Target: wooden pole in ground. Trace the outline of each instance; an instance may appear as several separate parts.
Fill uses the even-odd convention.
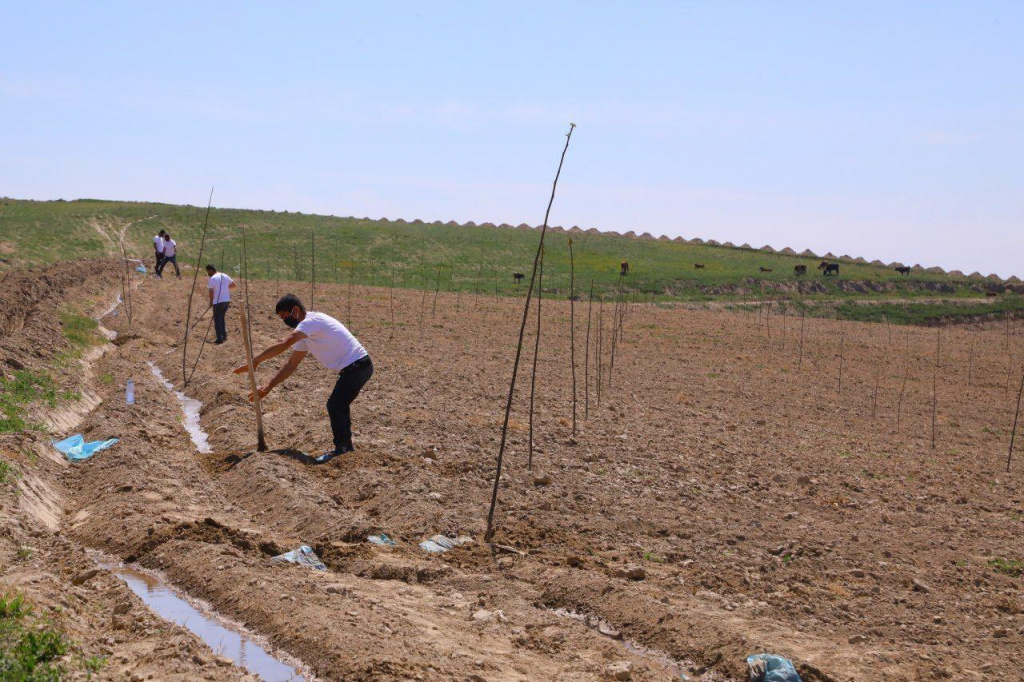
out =
[[[570,237],[568,241],[568,246],[570,258],[570,286],[569,290],[570,310],[570,360],[572,380],[572,435],[575,436],[577,427],[577,384],[575,358],[575,351],[574,332],[575,328],[574,319],[574,264],[573,241]]]
[[[840,347],[840,357],[838,379],[838,394],[841,395],[842,391],[842,380],[844,359],[845,334],[841,326],[840,335],[841,344]]]
[[[194,293],[195,288],[201,265],[203,252],[212,202],[213,188],[211,188],[201,239],[199,251],[197,258],[197,264],[194,273],[192,285],[188,300],[185,322],[184,326],[185,330],[184,335],[182,359],[182,369],[183,387],[187,387],[188,382],[187,371],[187,351],[190,327],[191,327],[191,312]]]
[[[311,229],[311,278],[311,291],[309,309],[311,310],[315,308],[315,266],[316,262],[315,257],[315,231]]]
[[[1024,373],[1022,373],[1022,377],[1016,403],[1016,407],[1011,436],[1008,454],[1006,470],[1009,474],[1011,467],[1012,457],[1019,416],[1022,393],[1024,393]]]
[[[534,353],[532,363],[529,411],[529,438],[528,461],[528,470],[532,472],[532,462],[534,447],[534,413],[536,377],[542,326],[541,310],[544,257],[544,249],[541,250],[538,274],[538,286],[536,291],[537,303],[537,322]]]
[[[599,407],[601,403],[603,376],[603,306],[605,293],[601,293],[599,300],[598,325],[598,331],[596,339],[596,356],[597,404]]]
[[[934,450],[936,445],[937,398],[937,380],[940,362],[941,340],[941,327],[937,327],[936,344],[936,351],[933,375],[933,395],[931,421],[931,449]]]
[[[591,280],[591,284],[589,296],[587,326],[585,348],[585,420],[589,420],[589,362],[590,348],[591,322],[593,298],[593,280]]]
[[[803,347],[804,343],[804,333],[805,323],[806,303],[801,295],[800,301],[801,309],[800,335],[799,342],[798,373],[802,370]]]
[[[521,356],[522,345],[529,313],[530,295],[528,294],[524,308],[519,335],[504,417],[498,454],[496,460],[496,470],[490,505],[487,517],[487,528],[484,538],[486,542],[491,543],[494,535],[493,519],[497,501],[505,447],[507,440],[507,433],[519,363]],[[548,220],[562,166],[575,124],[571,124],[553,184],[552,190],[534,262],[534,266],[530,285],[532,289],[544,243]]]
[[[442,266],[440,263],[437,267],[437,272],[435,289],[433,301],[432,306],[432,318],[436,316],[436,307],[440,283],[440,278]]]
[[[247,319],[244,306],[239,306],[239,310],[243,339],[243,343],[245,348],[250,386],[252,393],[257,425],[257,450],[261,452],[268,450],[265,440],[261,406],[258,386],[256,381],[255,372],[253,365],[253,356]]]

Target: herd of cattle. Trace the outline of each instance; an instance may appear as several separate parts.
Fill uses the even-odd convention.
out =
[[[816,267],[825,276],[839,276],[840,264],[836,262],[831,262],[824,260]],[[808,271],[807,265],[802,264],[793,266],[793,275],[797,277],[806,276]],[[627,261],[620,262],[620,277],[629,275],[629,265]],[[906,266],[894,268],[896,272],[906,276],[910,274],[911,268]],[[513,272],[514,281],[518,284],[524,279],[524,274],[520,272]],[[772,268],[761,266],[758,270],[763,273],[767,273],[774,272]],[[694,269],[703,269],[706,267],[704,263],[695,262],[693,265]]]

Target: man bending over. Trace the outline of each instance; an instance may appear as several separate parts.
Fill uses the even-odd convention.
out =
[[[267,384],[257,390],[261,399],[291,375],[309,351],[329,370],[338,374],[338,379],[327,402],[327,410],[333,435],[334,448],[313,460],[322,464],[336,456],[353,451],[350,410],[350,405],[373,374],[373,364],[366,350],[341,322],[326,314],[306,310],[300,300],[293,294],[286,294],[276,304],[275,312],[282,321],[294,331],[282,340],[263,351],[253,359],[254,369],[264,361],[277,356],[292,348],[292,352],[287,362]],[[243,364],[234,370],[235,374],[247,373],[247,365]]]

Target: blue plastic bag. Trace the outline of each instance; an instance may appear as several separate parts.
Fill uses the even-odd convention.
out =
[[[749,668],[749,682],[801,682],[801,679],[791,661],[782,657],[765,653],[748,656],[746,660]]]
[[[147,273],[147,269],[144,265],[140,263],[136,268],[136,271],[140,273],[145,274]]]
[[[117,438],[100,441],[85,442],[82,434],[77,434],[61,441],[51,441],[55,448],[66,455],[67,459],[72,462],[77,462],[86,460],[92,457],[95,453],[108,448],[118,442]]]
[[[326,567],[316,554],[312,548],[306,545],[301,545],[298,549],[273,557],[271,561],[275,563],[282,562],[288,562],[297,564],[320,571],[327,571]]]

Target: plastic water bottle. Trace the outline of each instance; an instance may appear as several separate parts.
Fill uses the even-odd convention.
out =
[[[135,388],[133,380],[130,377],[127,382],[126,389],[126,404],[131,405],[135,404]]]

